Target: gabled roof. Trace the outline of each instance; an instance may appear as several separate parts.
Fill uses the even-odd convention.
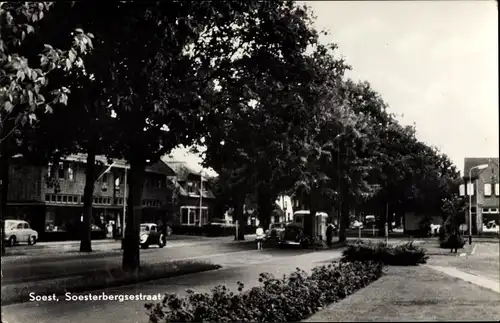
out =
[[[146,167],[146,172],[160,174],[168,176],[174,176],[177,174],[166,164],[161,160]],[[109,166],[113,165],[114,168],[128,168],[130,167],[125,160],[121,159],[113,159],[113,163],[109,163],[107,157],[100,155],[96,155],[96,163],[99,163],[105,166]],[[87,158],[87,154],[73,154],[63,159],[63,160],[76,162],[81,163],[86,163]]]
[[[199,172],[195,172],[186,162],[180,161],[164,161],[169,168],[172,169],[175,174],[177,178],[177,180],[182,182],[187,180],[190,174],[191,175],[198,175],[199,177],[200,173]]]
[[[468,178],[469,176],[469,172],[472,167],[484,164],[488,164],[490,166],[488,167],[493,167],[497,169],[499,168],[499,158],[497,157],[466,157],[464,160],[464,177]],[[478,176],[479,172],[477,169],[473,169],[472,172],[472,176],[473,178]]]

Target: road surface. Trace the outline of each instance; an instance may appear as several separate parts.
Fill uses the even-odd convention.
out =
[[[205,292],[220,284],[224,284],[236,292],[238,281],[244,282],[246,289],[258,285],[258,275],[263,272],[268,272],[278,276],[291,273],[298,267],[304,270],[309,271],[316,266],[325,264],[340,257],[340,251],[323,251],[313,252],[300,250],[278,250],[246,251],[223,255],[213,255],[210,260],[223,266],[220,270],[213,271],[154,281],[146,283],[92,292],[95,296],[104,293],[108,295],[122,295],[139,294],[156,295],[166,293],[185,294],[186,289],[192,289],[199,292]],[[145,301],[67,301],[65,297],[61,296],[58,302],[29,302],[2,307],[2,322],[7,323],[44,322],[59,323],[76,322],[80,323],[139,322],[149,322],[144,307]]]
[[[14,284],[22,282],[35,281],[80,275],[92,270],[106,269],[111,268],[121,267],[122,259],[121,251],[114,251],[112,252],[99,252],[87,254],[50,254],[41,256],[15,257],[6,257],[2,259],[2,284]],[[178,260],[198,259],[203,260],[209,260],[213,255],[237,253],[242,251],[256,249],[254,242],[250,241],[241,242],[221,241],[208,243],[204,241],[185,243],[171,241],[165,248],[151,247],[148,249],[140,251],[141,264],[152,264]]]

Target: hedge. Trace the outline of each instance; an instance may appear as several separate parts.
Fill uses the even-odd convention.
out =
[[[310,275],[298,268],[291,275],[278,279],[267,273],[260,274],[260,286],[244,291],[244,284],[238,281],[238,292],[234,293],[224,286],[217,286],[209,293],[198,293],[188,290],[188,296],[180,297],[176,294],[167,294],[162,302],[156,303],[149,303],[145,305],[151,323],[166,322],[296,322],[308,317],[325,306],[344,298],[381,277],[383,270],[383,264],[379,262],[355,262],[351,263],[333,262],[332,264],[316,267]]]
[[[412,242],[396,245],[389,245],[383,242],[375,244],[373,243],[366,243],[362,241],[358,241],[355,243],[349,244],[342,254],[342,261],[380,261],[386,265],[409,266],[414,266],[420,264],[425,264],[429,257],[426,254],[426,250],[416,245]]]

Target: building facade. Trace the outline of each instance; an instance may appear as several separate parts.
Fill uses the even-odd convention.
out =
[[[10,176],[6,219],[22,219],[28,221],[33,229],[37,230],[41,240],[53,240],[78,239],[81,231],[81,223],[83,219],[83,195],[85,183],[86,161],[86,155],[72,155],[60,161],[56,167],[49,165],[43,167],[28,165],[20,159],[14,161],[9,171]],[[103,156],[96,156],[96,171],[97,179],[94,186],[92,223],[94,231],[106,231],[110,228],[121,230],[123,226],[123,215],[126,210],[126,198],[128,194],[128,184],[126,185],[126,174],[128,167],[124,161],[118,160],[111,164]],[[151,222],[164,222],[172,204],[172,179],[176,174],[162,161],[147,167],[144,180],[142,202],[142,221]]]
[[[494,221],[498,225],[500,225],[499,200],[500,191],[499,184],[499,158],[464,158],[464,184],[460,187],[461,194],[468,200],[469,193],[471,196],[472,229],[473,233],[482,233],[488,222]],[[477,169],[481,165],[488,165],[483,169]],[[467,216],[466,222],[469,226],[469,216]]]
[[[213,216],[213,212],[215,197],[211,190],[210,185],[209,178],[201,172],[195,170],[183,161],[174,161],[166,159],[164,161],[175,174],[175,186],[178,191],[178,200],[177,204],[178,210],[178,217],[172,224],[186,226],[200,226],[209,223]]]

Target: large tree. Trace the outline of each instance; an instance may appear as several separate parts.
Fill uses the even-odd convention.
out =
[[[71,74],[75,67],[79,69],[83,68],[83,62],[80,56],[85,55],[92,46],[91,39],[80,29],[64,30],[71,40],[66,51],[55,48],[48,43],[33,47],[31,42],[36,38],[32,36],[40,23],[53,7],[53,2],[28,3],[2,2],[0,6],[0,117],[0,212],[2,216],[2,237],[4,229],[3,217],[6,211],[8,188],[8,170],[12,156],[28,151],[31,146],[26,138],[32,127],[37,122],[39,113],[51,113],[56,106],[67,104],[68,87],[58,83],[54,87],[47,81],[59,71],[64,75]],[[2,242],[2,254],[4,253],[3,240]]]

